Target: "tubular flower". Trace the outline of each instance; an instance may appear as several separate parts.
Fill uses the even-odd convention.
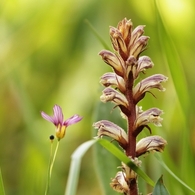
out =
[[[125,96],[121,93],[114,89],[110,87],[108,87],[104,89],[103,92],[102,97],[101,95],[100,100],[103,102],[107,102],[111,101],[117,105],[122,105],[126,107],[128,107],[128,102]]]
[[[97,132],[98,137],[107,136],[117,141],[121,147],[125,148],[127,144],[128,140],[127,142],[127,135],[126,133],[122,128],[115,124],[109,121],[105,120],[100,120],[102,121],[99,121],[93,124],[93,127],[94,125],[95,129],[98,129],[98,134]]]
[[[60,106],[56,105],[53,108],[53,116],[50,116],[43,112],[42,110],[41,115],[45,120],[46,120],[53,123],[56,127],[56,136],[58,139],[58,140],[62,139],[65,135],[66,129],[67,127],[80,121],[81,119],[82,121],[82,117],[81,117],[78,115],[74,115],[66,120],[64,120],[64,118],[62,110]]]
[[[112,67],[116,73],[117,74],[120,76],[123,76],[124,72],[124,62],[122,58],[120,56],[113,53],[109,51],[105,50],[102,51],[98,54],[103,58],[101,59],[105,60],[103,61]]]
[[[117,172],[117,173],[114,179],[113,178],[110,184],[111,187],[116,191],[120,193],[122,193],[127,194],[129,191],[129,187],[125,178],[125,173],[121,171]]]
[[[121,165],[122,170],[125,174],[126,176],[126,180],[129,181],[137,177],[136,171],[135,173],[129,166],[128,166],[124,163],[122,161],[122,167]],[[129,157],[134,164],[139,167],[141,167],[141,163],[142,163],[139,159],[135,157],[134,159],[130,157]]]
[[[109,73],[105,73],[104,76],[103,74],[100,80],[100,83],[106,87],[112,86],[117,88],[118,89],[122,92],[125,92],[125,86],[124,79],[116,74],[112,72],[107,72]]]
[[[145,93],[150,91],[150,89],[156,88],[160,90],[160,91],[164,91],[166,89],[160,84],[163,82],[167,81],[168,78],[165,76],[161,74],[156,74],[154,75],[153,75],[144,79],[135,86],[133,90],[134,99],[136,103],[140,101],[145,95]]]
[[[138,60],[138,62],[135,72],[133,72],[134,78],[135,79],[137,78],[140,72],[144,72],[146,69],[151,68],[154,66],[153,62],[151,60],[148,56],[141,56]]]
[[[141,139],[136,145],[136,156],[139,157],[139,156],[148,152],[154,151],[161,152],[163,151],[165,146],[167,143],[168,142],[161,137],[156,135],[154,136],[149,136]]]
[[[132,46],[137,40],[138,39],[144,34],[144,29],[145,25],[140,25],[136,27],[131,34],[131,37],[128,48],[131,48]]]
[[[135,125],[136,127],[137,128],[141,126],[145,126],[149,124],[147,123],[153,123],[157,126],[161,126],[161,123],[163,119],[159,116],[164,113],[163,112],[163,111],[157,108],[153,108],[149,109],[138,114]]]

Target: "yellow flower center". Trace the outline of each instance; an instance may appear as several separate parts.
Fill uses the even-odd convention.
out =
[[[56,130],[56,136],[58,139],[62,139],[65,135],[66,130],[66,126],[62,126],[59,124]]]

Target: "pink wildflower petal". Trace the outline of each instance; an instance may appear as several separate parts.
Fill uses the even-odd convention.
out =
[[[56,104],[53,108],[54,116],[54,118],[55,122],[54,120],[55,125],[61,124],[62,126],[63,122],[63,117],[64,119],[61,107],[57,105]]]
[[[78,115],[74,115],[71,117],[65,121],[64,121],[63,125],[67,126],[66,127],[70,125],[74,124],[80,121],[81,119],[82,121],[82,117],[81,117]]]
[[[53,123],[54,125],[55,121],[54,117],[48,115],[42,111],[41,114],[42,117],[46,120]]]

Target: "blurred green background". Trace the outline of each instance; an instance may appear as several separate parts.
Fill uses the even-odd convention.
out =
[[[162,136],[169,142],[162,156],[169,167],[185,182],[194,188],[195,172],[195,108],[194,104],[195,94],[195,70],[194,66],[195,42],[194,34],[195,28],[195,0],[169,0],[157,1],[157,8],[154,0],[82,0],[78,1],[72,0],[58,0],[54,1],[48,0],[1,0],[0,5],[0,99],[1,103],[0,110],[0,165],[7,195],[44,194],[49,157],[50,145],[49,136],[54,133],[54,126],[41,117],[40,110],[52,115],[53,104],[61,105],[66,119],[76,113],[83,116],[83,120],[79,123],[68,128],[65,138],[61,142],[54,169],[51,185],[51,194],[59,195],[64,194],[70,163],[71,153],[83,142],[92,138],[92,123],[96,121],[93,116],[102,88],[99,83],[100,76],[111,68],[104,64],[98,55],[103,47],[85,21],[87,19],[110,47],[109,26],[114,26],[125,17],[132,19],[134,26],[141,25],[146,25],[145,32],[150,38],[148,49],[144,54],[150,56],[155,65],[153,69],[147,71],[147,75],[143,75],[143,78],[154,73],[161,73],[169,77],[168,82],[163,85],[167,88],[165,93],[154,91],[157,99],[148,94],[141,104],[144,110],[156,106],[165,111],[163,125],[160,129],[152,126],[153,132]],[[95,172],[91,149],[83,159],[77,195],[103,194]],[[156,181],[163,173],[165,183],[172,194],[192,194],[187,191],[160,166],[152,155],[142,158],[143,169]]]

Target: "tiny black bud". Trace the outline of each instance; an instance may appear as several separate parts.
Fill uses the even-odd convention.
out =
[[[54,135],[51,135],[49,138],[51,141],[54,140],[55,136],[54,138]]]

